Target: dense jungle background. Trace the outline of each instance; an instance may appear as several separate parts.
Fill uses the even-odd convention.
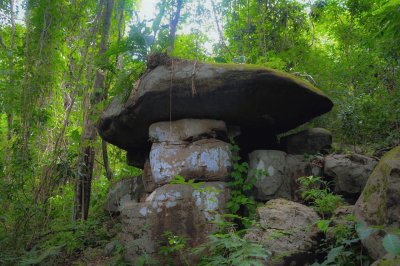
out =
[[[106,261],[113,265],[124,265],[122,246],[117,245],[113,254],[108,257],[98,252],[115,237],[118,227],[117,219],[109,216],[102,210],[109,186],[124,177],[140,175],[142,170],[126,164],[125,152],[107,143],[98,136],[95,126],[99,115],[116,95],[129,94],[134,84],[145,71],[147,56],[156,53],[166,53],[172,57],[209,62],[248,64],[254,64],[288,72],[320,88],[335,104],[333,111],[310,122],[312,126],[325,127],[333,133],[335,148],[356,147],[372,157],[400,144],[400,0],[390,0],[158,0],[154,18],[146,19],[139,15],[141,0],[0,0],[0,265],[70,265],[97,265]],[[169,236],[172,245],[166,254],[188,250],[180,248],[179,239]],[[84,184],[90,186],[91,194],[82,196]],[[215,33],[216,41],[212,40],[210,32]]]

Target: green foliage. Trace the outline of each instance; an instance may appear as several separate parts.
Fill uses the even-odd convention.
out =
[[[383,245],[387,253],[397,256],[400,255],[400,239],[398,235],[391,234],[387,234],[383,239]]]
[[[183,237],[184,236],[175,235],[170,231],[165,231],[162,235],[162,236],[165,240],[161,242],[165,243],[165,245],[161,246],[159,250],[159,254],[165,256],[167,265],[174,265],[174,258],[178,258],[182,263],[185,263],[185,265],[190,265],[187,258],[189,251],[190,247],[189,249],[187,242],[187,238]]]
[[[41,253],[35,250],[30,251],[26,256],[22,258],[19,264],[24,266],[29,265],[34,265],[43,264],[46,260],[53,259],[60,254],[60,251],[63,246],[51,246],[45,250]]]
[[[167,240],[165,246],[161,246],[159,253],[162,255],[168,255],[176,253],[182,251],[185,247],[187,243],[187,241],[184,237],[175,235],[171,232],[169,231],[165,231],[162,236]]]
[[[299,178],[301,197],[304,201],[312,205],[315,210],[322,216],[330,216],[337,207],[343,204],[343,199],[338,195],[334,195],[330,190],[327,182],[320,177],[312,176],[304,177]]]
[[[180,175],[177,175],[168,183],[173,184],[177,184],[188,185],[197,190],[198,189],[199,189],[204,182],[194,182],[196,181],[193,179],[188,180],[187,182],[184,177]]]
[[[267,261],[271,254],[271,252],[267,251],[263,246],[250,242],[250,241],[239,236],[233,232],[223,234],[219,234],[211,235],[206,243],[195,250],[195,254],[202,254],[201,259],[198,265],[233,265],[237,266],[248,265],[260,266]]]
[[[148,52],[165,51],[168,45],[169,23],[177,1],[158,1],[158,13],[154,20],[144,21],[137,19],[129,29],[126,24],[137,12],[136,0],[116,1],[111,23],[110,45],[104,56],[95,57],[103,25],[95,17],[103,12],[97,8],[98,1],[59,1],[35,0],[14,6],[14,14],[10,5],[18,1],[0,1],[0,151],[0,264],[42,264],[55,259],[62,265],[66,257],[81,253],[85,247],[101,246],[108,237],[100,222],[104,218],[101,214],[109,183],[104,177],[101,156],[96,154],[90,220],[82,224],[71,224],[71,213],[73,208],[74,180],[79,175],[77,161],[81,145],[82,130],[86,91],[92,94],[94,71],[99,68],[106,73],[107,99],[95,107],[94,120],[115,96],[126,102],[136,80],[145,72],[145,62]],[[334,111],[313,121],[311,125],[328,127],[339,142],[366,145],[374,149],[398,145],[400,137],[400,47],[399,0],[366,0],[294,1],[222,0],[215,3],[223,40],[216,44],[212,53],[206,49],[209,29],[206,24],[214,20],[213,12],[200,1],[184,1],[185,6],[181,18],[183,23],[191,23],[190,31],[178,32],[173,55],[188,59],[259,64],[291,72],[317,84],[335,103]],[[348,244],[344,240],[355,241],[353,229],[335,225],[328,220],[333,209],[341,203],[341,199],[330,192],[326,183],[314,177],[303,180],[302,199],[313,206],[324,218],[316,224],[322,232],[328,233],[334,230],[341,239],[327,244],[328,264],[347,263],[343,255],[351,249],[355,255],[357,243]],[[231,212],[250,216],[245,218],[233,215],[230,220],[250,226],[255,206],[254,200],[248,196],[259,173],[248,176],[248,165],[235,156],[231,184],[232,198],[228,205]],[[140,174],[138,169],[126,166],[124,152],[109,145],[109,155],[114,181],[128,176]],[[393,253],[397,246],[396,233],[385,238],[385,247]],[[201,183],[177,177],[176,184],[186,184],[202,191]],[[229,240],[247,246],[225,231],[229,235],[213,240],[221,242],[220,251]],[[356,226],[361,239],[377,228]],[[100,151],[100,142],[94,141],[89,145]],[[236,154],[239,148],[232,144],[232,149]],[[228,253],[237,254],[232,247]],[[16,23],[12,26],[12,14]],[[236,226],[225,223],[225,227]]]
[[[159,262],[147,254],[142,254],[144,255],[139,256],[137,260],[137,265],[140,266],[144,266],[159,265]]]
[[[171,56],[185,59],[194,60],[207,61],[206,52],[204,48],[204,44],[207,40],[206,36],[200,32],[196,32],[191,34],[185,35],[178,35],[176,38],[174,50]]]
[[[360,239],[357,235],[355,218],[352,214],[335,219],[340,219],[340,223],[334,220],[321,220],[316,223],[320,231],[324,233],[326,237],[319,247],[319,252],[326,254],[325,260],[320,263],[314,263],[313,266],[344,265],[363,265],[362,262],[368,262],[368,257],[360,255],[359,252],[362,248]]]
[[[322,232],[325,233],[328,231],[329,227],[329,226],[331,222],[330,220],[318,220],[316,224],[318,229]]]
[[[247,195],[252,189],[256,181],[257,175],[262,173],[256,173],[248,178],[248,164],[245,162],[240,162],[241,158],[237,155],[240,150],[239,146],[234,143],[233,139],[231,139],[230,149],[233,155],[232,157],[233,161],[233,167],[231,173],[231,179],[228,183],[228,185],[231,189],[230,199],[227,204],[228,209],[234,214],[238,213],[241,210],[245,210],[248,212],[248,216],[251,220],[253,217],[256,205],[254,200],[251,196]],[[243,224],[247,227],[251,224]]]
[[[331,217],[333,218],[327,219],[327,218],[317,221],[317,228],[326,236],[319,246],[319,252],[326,255],[325,260],[321,263],[314,263],[313,266],[324,265],[359,265],[361,261],[367,259],[357,254],[361,247],[360,239],[358,238],[355,223],[355,217],[351,215],[343,217],[332,217],[333,212],[338,207],[344,203],[343,199],[338,195],[333,194],[329,188],[329,184],[320,177],[315,176],[299,177],[301,197],[306,203],[311,204],[314,209],[323,217]]]
[[[53,263],[62,264],[74,253],[89,247],[97,247],[105,244],[109,238],[109,236],[105,228],[103,228],[104,217],[97,217],[97,219],[90,220],[71,225],[66,223],[62,224],[59,221],[53,225],[52,230],[42,236],[39,242],[27,253],[20,257],[20,265],[45,264]]]

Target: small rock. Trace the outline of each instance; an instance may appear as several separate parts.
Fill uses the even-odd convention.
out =
[[[344,155],[340,154],[330,155],[325,157],[324,174],[334,178],[335,182],[335,192],[342,195],[347,196],[358,197],[363,190],[369,176],[372,172],[377,163],[376,159],[356,154],[348,154]]]
[[[257,150],[249,154],[249,178],[256,178],[257,180],[255,184],[255,191],[256,199],[265,201],[276,197],[291,198],[290,184],[291,182],[289,178],[286,174],[286,153],[281,151],[267,150]]]
[[[319,220],[318,214],[312,209],[304,205],[283,199],[275,199],[267,202],[264,206],[257,208],[256,213],[256,221],[260,224],[254,227],[246,233],[245,238],[251,241],[262,245],[273,254],[271,261],[267,265],[291,265],[291,262],[299,262],[300,258],[306,258],[317,243],[316,239],[318,235],[318,230],[312,226]],[[304,265],[302,264],[294,264],[297,265]]]
[[[112,214],[118,214],[123,206],[129,202],[138,202],[144,193],[143,181],[141,176],[137,177],[126,178],[121,180],[112,185],[107,196],[104,208],[106,211]]]
[[[106,245],[104,249],[104,255],[107,256],[112,256],[114,253],[116,249],[116,244],[113,240],[113,242],[111,242],[107,244]]]
[[[321,128],[312,128],[300,132],[295,134],[289,135],[281,138],[281,144],[283,148],[287,153],[292,154],[315,154],[325,152],[331,148],[332,140],[332,134],[328,130]]]

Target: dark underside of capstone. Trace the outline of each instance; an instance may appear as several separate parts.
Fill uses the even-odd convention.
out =
[[[146,150],[149,146],[148,135],[148,128],[152,123],[187,118],[224,120],[229,125],[241,126],[242,133],[261,135],[266,134],[272,136],[294,128],[318,116],[331,110],[333,105],[329,98],[311,85],[298,79],[291,75],[265,68],[238,64],[208,64],[190,61],[178,61],[169,65],[161,65],[144,75],[125,103],[120,100],[115,99],[101,117],[98,124],[99,133],[105,140],[123,149],[130,151]]]

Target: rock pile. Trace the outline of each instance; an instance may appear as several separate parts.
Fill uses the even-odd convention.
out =
[[[273,253],[273,257],[264,265],[305,265],[317,244],[316,221],[320,219],[313,209],[295,202],[299,200],[299,189],[298,178],[302,176],[322,176],[335,182],[334,191],[357,205],[338,208],[331,219],[333,225],[353,226],[344,217],[355,213],[359,221],[371,228],[379,228],[362,241],[373,259],[382,259],[375,264],[380,265],[390,259],[396,263],[398,258],[388,258],[382,245],[382,238],[400,226],[400,147],[393,149],[378,162],[373,158],[358,154],[328,154],[332,144],[332,134],[323,128],[309,129],[283,137],[278,141],[278,134],[288,131],[332,109],[332,102],[317,89],[287,74],[264,68],[244,65],[210,64],[165,58],[161,63],[150,62],[151,68],[138,82],[126,101],[121,97],[114,100],[100,119],[98,126],[100,135],[109,142],[127,151],[128,164],[143,168],[143,176],[133,179],[123,180],[111,188],[105,210],[114,215],[120,215],[123,226],[119,238],[123,245],[126,260],[136,266],[144,255],[157,259],[161,265],[182,265],[182,259],[177,255],[168,259],[160,254],[160,250],[167,244],[168,236],[178,236],[185,241],[188,248],[196,247],[205,242],[208,236],[217,230],[216,223],[226,211],[231,192],[227,183],[231,177],[234,159],[227,139],[235,138],[241,149],[240,157],[249,163],[248,179],[256,179],[253,194],[261,206],[256,211],[257,224],[246,234],[245,238],[258,243]],[[198,258],[190,257],[189,264],[194,265]]]
[[[159,254],[160,248],[167,245],[167,239],[163,239],[166,232],[170,232],[173,236],[177,236],[187,239],[187,247],[195,247],[205,242],[208,236],[217,230],[216,223],[225,211],[227,202],[229,198],[229,189],[224,181],[229,177],[232,166],[232,156],[228,143],[215,138],[227,133],[225,122],[214,120],[207,120],[185,119],[172,122],[161,122],[150,125],[149,136],[153,143],[146,163],[147,167],[144,176],[144,191],[150,193],[141,201],[128,201],[121,205],[120,209],[123,226],[120,239],[125,248],[125,257],[135,265],[143,254],[156,258],[161,263],[166,263],[165,258]],[[187,185],[183,178],[204,182],[202,183]],[[182,176],[176,184],[170,184],[177,176]],[[179,265],[180,257],[174,258]],[[197,258],[192,258],[193,262]]]

